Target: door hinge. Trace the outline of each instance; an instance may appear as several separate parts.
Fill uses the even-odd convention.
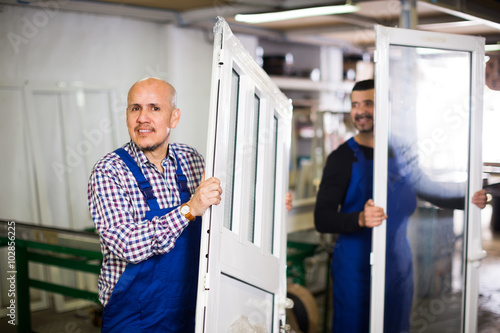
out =
[[[218,55],[218,65],[221,66],[224,64],[224,50],[222,49],[220,49]]]
[[[204,289],[206,290],[210,290],[210,274],[208,273],[206,273],[204,277]]]

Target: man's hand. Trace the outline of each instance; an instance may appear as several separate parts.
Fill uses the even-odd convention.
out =
[[[285,199],[285,203],[287,211],[289,212],[292,208],[293,202],[292,193],[290,192],[289,191],[286,195]]]
[[[369,199],[365,204],[364,209],[359,216],[359,225],[362,227],[372,228],[380,225],[383,220],[387,219],[387,215],[386,215],[381,207],[376,207],[372,199]]]
[[[218,205],[221,201],[222,189],[220,185],[220,181],[218,178],[212,177],[205,181],[205,173],[203,173],[202,179],[200,184],[191,198],[187,203],[191,209],[191,214],[194,216],[202,216],[206,210],[212,205]]]
[[[474,193],[473,197],[472,198],[472,203],[474,204],[481,209],[485,208],[487,201],[487,197],[486,190],[482,189]]]

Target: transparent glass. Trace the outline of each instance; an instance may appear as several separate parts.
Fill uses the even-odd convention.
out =
[[[219,312],[218,325],[218,332],[238,333],[239,332],[273,332],[273,312],[274,295],[250,284],[227,275],[221,274],[221,287],[219,291],[219,302],[224,305],[224,311]]]
[[[254,111],[252,119],[252,123],[250,125],[252,130],[251,133],[251,148],[252,146],[251,153],[249,163],[250,167],[250,171],[249,175],[250,179],[249,188],[250,193],[249,198],[250,202],[249,203],[248,238],[249,241],[254,242],[255,238],[255,226],[256,222],[255,218],[256,214],[256,202],[257,170],[258,157],[259,137],[260,104],[260,98],[256,95],[254,95]]]
[[[264,171],[268,174],[266,183],[265,181],[266,191],[265,189],[266,200],[265,204],[266,210],[264,214],[265,218],[269,217],[269,222],[265,224],[264,239],[264,249],[266,253],[273,254],[274,242],[275,217],[276,203],[276,188],[277,166],[277,160],[276,158],[277,154],[278,126],[278,120],[276,116],[273,116],[272,124],[273,124],[270,136],[269,148],[270,152],[267,156],[270,156],[266,165],[266,170]]]
[[[471,59],[470,53],[454,51],[390,45],[389,89],[390,93],[389,130],[388,190],[387,211],[386,294],[385,325],[386,329],[400,320],[409,324],[409,332],[459,332],[461,328],[464,281],[464,230],[465,220],[463,212],[468,175]]]
[[[236,144],[237,132],[238,106],[240,86],[240,76],[233,68],[231,82],[230,118],[229,122],[230,130],[229,132],[228,155],[226,162],[226,181],[224,193],[225,193],[225,201],[224,208],[225,206],[224,219],[224,226],[232,231],[232,229],[234,194],[234,179],[236,163]]]

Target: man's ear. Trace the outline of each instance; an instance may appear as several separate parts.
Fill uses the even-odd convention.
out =
[[[172,111],[172,113],[170,119],[170,128],[175,128],[179,122],[180,121],[181,113],[180,109],[176,108]]]

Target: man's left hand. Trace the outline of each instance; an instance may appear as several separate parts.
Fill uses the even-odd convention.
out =
[[[486,190],[482,189],[474,193],[474,194],[472,198],[472,203],[476,205],[478,207],[482,209],[485,208],[487,201],[487,199]]]

